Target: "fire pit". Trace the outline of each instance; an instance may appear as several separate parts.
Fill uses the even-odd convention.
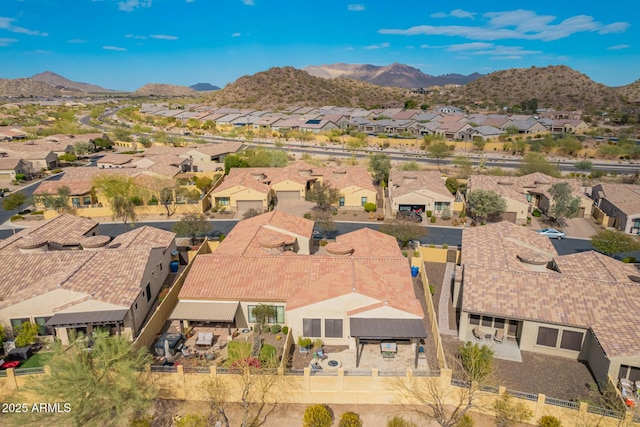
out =
[[[327,363],[328,366],[334,368],[336,368],[340,366],[340,362],[336,360],[329,360]]]

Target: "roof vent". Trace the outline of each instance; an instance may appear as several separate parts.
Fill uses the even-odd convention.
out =
[[[508,180],[499,180],[497,183],[497,184],[502,185],[513,185],[513,182]]]
[[[354,248],[342,242],[333,242],[326,245],[325,248],[328,253],[332,255],[343,256],[350,255],[354,253]]]
[[[334,170],[333,173],[335,175],[346,175],[347,173],[347,171],[345,170]]]
[[[48,241],[34,237],[26,237],[21,239],[17,243],[17,247],[21,253],[31,253],[48,252]]]
[[[276,236],[265,236],[259,240],[259,243],[260,247],[267,249],[279,248],[285,245],[285,241],[280,237]]]
[[[97,236],[92,236],[84,238],[80,243],[84,251],[85,250],[94,250],[94,251],[106,249],[108,244],[111,240],[111,237],[104,235],[95,235]]]
[[[628,276],[631,281],[638,283],[640,283],[640,276],[630,275]]]

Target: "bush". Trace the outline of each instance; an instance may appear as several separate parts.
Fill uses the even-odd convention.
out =
[[[151,427],[152,423],[152,417],[148,416],[144,417],[135,419],[131,422],[130,427]]]
[[[622,262],[627,263],[634,263],[636,262],[636,258],[632,256],[630,256],[622,259]]]
[[[61,169],[55,169],[50,172],[53,174],[57,174],[63,172],[63,170]]]
[[[20,220],[24,219],[24,216],[20,215],[13,215],[10,220],[13,221]]]
[[[31,212],[30,215],[43,215],[44,213],[44,211],[33,211],[35,212]]]
[[[19,182],[25,180],[26,176],[25,174],[16,174],[15,176],[15,180]]]
[[[205,416],[195,413],[188,413],[183,416],[178,418],[177,418],[174,424],[177,427],[207,427],[208,423],[207,424],[207,419]]]
[[[429,285],[429,291],[432,296],[435,294],[435,289],[433,285]]]
[[[427,210],[425,213],[426,217],[430,217],[432,216],[432,212],[431,210]]]
[[[303,427],[330,427],[334,420],[333,412],[327,405],[321,404],[317,404],[308,407],[305,411],[303,418]]]
[[[562,427],[562,425],[561,421],[557,418],[553,416],[547,415],[545,415],[540,418],[536,424],[540,427]]]
[[[272,334],[276,334],[280,333],[282,329],[280,325],[273,325],[272,327],[271,325],[270,331]]]
[[[17,333],[15,337],[15,343],[16,347],[25,347],[35,342],[38,335],[39,330],[39,326],[37,324],[33,324],[29,322],[24,322],[21,326],[17,328]]]
[[[436,223],[436,218],[435,216],[431,216],[430,219],[430,223]]]
[[[267,325],[264,325],[262,328],[262,332],[265,333],[269,333],[271,331],[271,327]]]
[[[442,244],[442,249],[448,249],[448,244],[444,243],[446,244]]]
[[[397,416],[392,418],[387,421],[387,427],[417,427],[417,426],[414,422],[408,421],[401,417]]]
[[[371,202],[368,202],[364,204],[364,208],[365,212],[376,212],[377,208],[376,204]]]
[[[313,342],[314,341],[310,338],[298,337],[298,341],[297,342],[299,346],[305,348],[309,348],[312,346]]]
[[[309,213],[305,213],[304,215],[303,213],[303,218],[307,219],[311,219],[311,214]]]
[[[319,243],[320,246],[325,246],[327,245],[327,241],[325,240],[321,240]]]
[[[532,216],[535,217],[541,217],[541,212],[537,209],[536,209],[532,212]]]
[[[448,220],[452,218],[452,214],[450,209],[447,205],[442,211],[442,215],[441,215],[444,220]]]
[[[289,327],[287,326],[283,326],[281,332],[282,330],[282,333],[286,335],[286,333],[287,335],[289,331]]]
[[[464,414],[459,420],[457,424],[457,427],[473,427],[475,424],[473,418],[468,414]]]
[[[353,412],[345,412],[341,417],[339,422],[338,427],[362,427],[363,423],[359,415]]]

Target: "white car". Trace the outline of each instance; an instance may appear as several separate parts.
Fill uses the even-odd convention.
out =
[[[566,237],[566,234],[553,228],[546,228],[541,230],[537,230],[537,233],[546,236],[550,238],[558,239],[562,239]]]

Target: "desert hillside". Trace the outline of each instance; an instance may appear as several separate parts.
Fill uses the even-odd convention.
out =
[[[134,93],[135,96],[147,96],[170,97],[197,96],[198,94],[196,91],[189,87],[175,85],[151,83],[153,84],[148,84],[138,89]]]
[[[18,79],[0,79],[0,96],[5,97],[41,97],[62,96],[64,93],[60,90],[44,82],[32,80],[27,78],[20,78]]]

